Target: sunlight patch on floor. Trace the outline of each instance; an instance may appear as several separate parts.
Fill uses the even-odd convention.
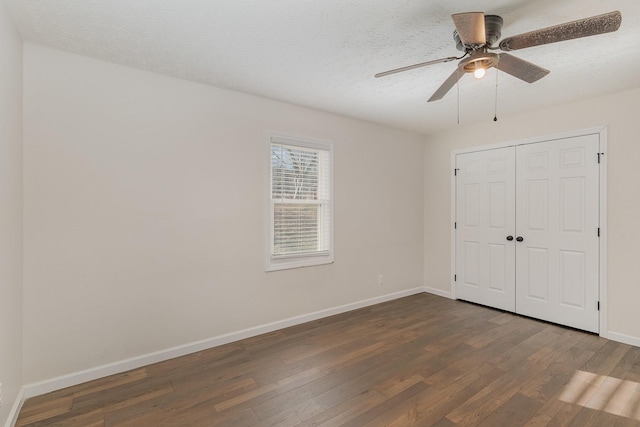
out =
[[[640,383],[592,373],[583,371],[576,372],[561,394],[560,399],[565,402],[579,405],[590,409],[599,410],[640,421]]]

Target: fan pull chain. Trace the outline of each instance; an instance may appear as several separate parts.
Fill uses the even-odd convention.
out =
[[[498,96],[498,78],[499,72],[497,68],[496,69],[496,75],[495,94],[495,100],[494,113],[494,117],[493,121],[496,122],[498,121],[497,116]]]

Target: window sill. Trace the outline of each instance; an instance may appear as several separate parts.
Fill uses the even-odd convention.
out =
[[[334,263],[333,256],[323,256],[321,257],[295,257],[280,259],[269,259],[267,265],[266,272],[285,270],[316,266],[330,264]]]

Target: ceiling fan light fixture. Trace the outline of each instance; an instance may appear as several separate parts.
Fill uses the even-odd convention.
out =
[[[499,15],[486,15],[482,12],[474,12],[458,13],[451,16],[455,27],[453,37],[457,49],[465,53],[459,57],[449,57],[424,62],[395,69],[376,74],[375,77],[381,77],[438,63],[460,60],[457,68],[440,86],[427,102],[441,100],[465,73],[473,73],[476,78],[483,78],[489,68],[494,68],[528,83],[533,83],[549,74],[548,70],[505,52],[509,51],[587,37],[617,31],[621,25],[622,17],[618,10],[600,15],[581,19],[516,35],[501,40],[498,46],[494,46],[500,39],[504,21]],[[498,49],[504,52],[497,54],[489,51]],[[498,74],[496,71],[496,88]]]
[[[494,67],[499,63],[499,56],[496,54],[483,51],[475,51],[468,57],[459,62],[459,66],[460,70],[466,73],[473,73],[474,76],[479,79],[485,76],[487,69]]]

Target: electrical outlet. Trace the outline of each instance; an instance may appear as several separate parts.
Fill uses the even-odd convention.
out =
[[[379,285],[382,285],[384,281],[383,280],[383,276],[384,275],[380,274],[379,273],[378,280]]]

